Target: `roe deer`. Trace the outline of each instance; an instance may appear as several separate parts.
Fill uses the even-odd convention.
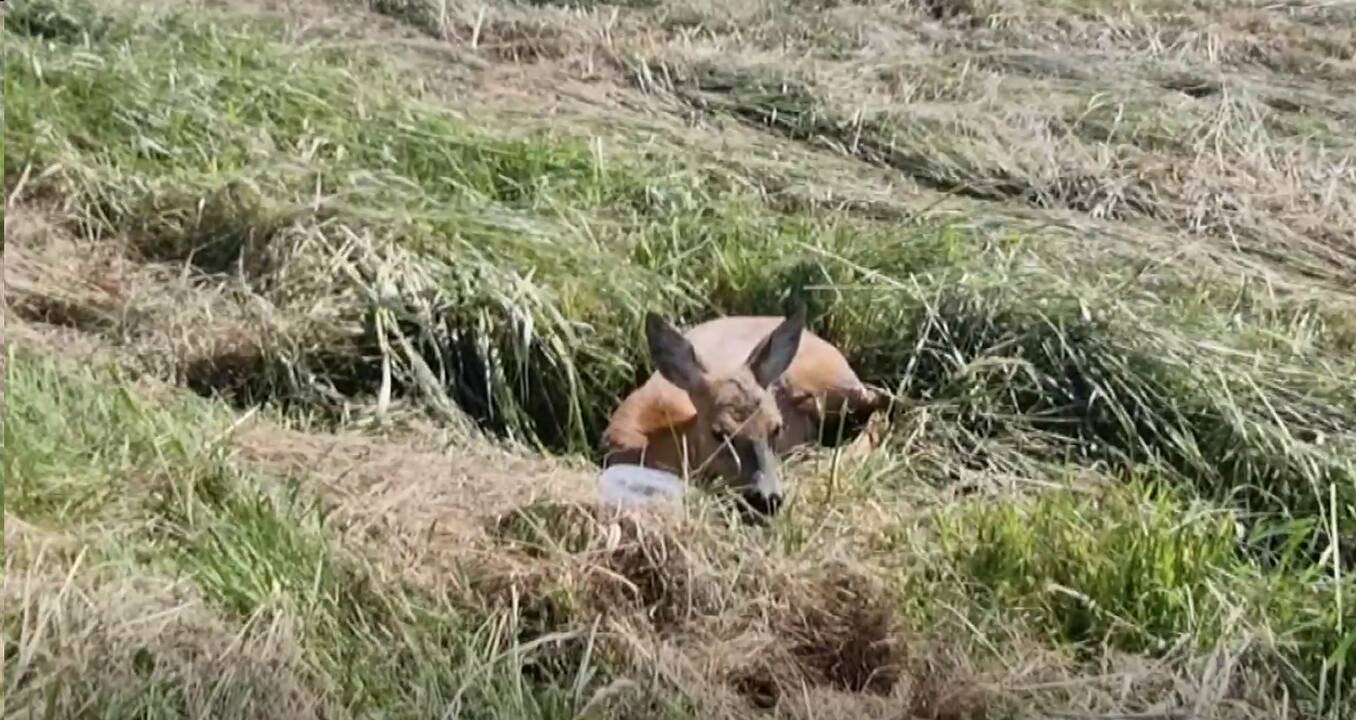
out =
[[[761,516],[775,515],[783,500],[780,459],[794,448],[816,439],[822,422],[841,413],[869,414],[888,405],[891,396],[862,382],[839,351],[806,328],[803,306],[790,317],[732,316],[704,322],[682,333],[654,313],[647,313],[646,326],[649,353],[656,372],[618,405],[602,438],[606,455],[603,466],[630,463],[703,478],[715,475],[741,493],[749,508]]]

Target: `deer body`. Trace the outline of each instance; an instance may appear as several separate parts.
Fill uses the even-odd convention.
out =
[[[781,498],[779,459],[794,448],[817,440],[822,424],[846,412],[874,411],[889,402],[887,394],[864,385],[839,351],[823,339],[804,329],[802,313],[793,317],[731,316],[704,322],[681,333],[653,314],[647,318],[647,334],[656,371],[618,405],[602,438],[607,455],[603,464],[632,463],[680,474],[719,475],[742,491],[749,503],[762,512],[775,512]]]

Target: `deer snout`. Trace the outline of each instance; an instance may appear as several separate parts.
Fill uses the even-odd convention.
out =
[[[780,507],[783,499],[780,493],[764,494],[754,490],[744,492],[744,499],[754,513],[764,516],[771,516],[776,514]]]
[[[757,516],[765,518],[776,514],[782,505],[783,495],[779,472],[773,468],[756,470],[753,474],[752,481],[743,493],[743,498],[749,510]]]

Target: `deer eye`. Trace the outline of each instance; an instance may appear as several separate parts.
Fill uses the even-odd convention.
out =
[[[712,438],[719,444],[724,444],[728,442],[729,436],[721,430],[712,430]]]

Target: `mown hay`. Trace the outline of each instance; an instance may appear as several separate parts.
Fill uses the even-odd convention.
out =
[[[217,427],[158,416],[119,383],[83,388],[45,371],[20,373],[19,437],[6,425],[6,468],[25,518],[76,517],[154,529],[114,547],[182,571],[233,620],[276,606],[306,629],[307,657],[351,711],[514,717],[580,715],[603,683],[639,684],[646,714],[748,717],[760,703],[785,716],[927,714],[1212,712],[1241,719],[1293,712],[1345,717],[1352,642],[1337,599],[1351,596],[1351,294],[1350,103],[1325,86],[1350,75],[1350,30],[1325,11],[1188,7],[1161,13],[1119,2],[1053,8],[1013,3],[975,23],[927,20],[928,9],[963,3],[870,3],[828,8],[754,2],[636,12],[384,2],[456,45],[481,32],[480,58],[460,47],[412,69],[393,42],[377,58],[324,33],[234,23],[183,8],[131,15],[118,6],[46,0],[62,17],[6,29],[7,197],[46,205],[79,254],[127,260],[112,290],[44,280],[29,287],[30,316],[72,323],[161,374],[215,392],[389,426],[411,406],[441,422],[456,451],[346,434]],[[723,313],[777,313],[796,301],[810,306],[813,326],[842,346],[865,378],[906,398],[896,433],[861,467],[795,468],[810,490],[773,526],[751,535],[709,517],[635,522],[556,505],[589,494],[591,474],[485,450],[467,426],[583,455],[618,399],[648,373],[638,319],[650,309],[692,322]],[[197,433],[241,452],[240,463],[290,476],[286,488],[325,507],[291,507],[226,463],[200,463]],[[1118,486],[1134,489],[1121,504],[1060,500]],[[331,543],[368,556],[371,574],[336,561]],[[1181,70],[1219,88],[1163,88]],[[626,66],[649,96],[615,81]],[[970,512],[960,492],[999,511]]]
[[[654,635],[647,641],[669,643],[698,667],[705,682],[721,683],[756,705],[793,704],[804,687],[889,697],[915,662],[889,592],[865,570],[832,564],[817,570],[789,565],[763,555],[746,539],[726,536],[709,525],[669,515],[635,514],[582,505],[547,503],[518,508],[492,521],[510,550],[524,555],[511,572],[504,567],[474,571],[468,585],[487,606],[516,603],[534,623],[531,638],[565,627],[586,627],[597,617],[624,634]],[[928,693],[928,679],[912,678],[904,691]],[[624,642],[612,650],[630,657]]]
[[[4,591],[6,705],[15,712],[25,709],[52,717],[74,717],[93,705],[110,714],[134,714],[153,696],[165,697],[165,704],[193,717],[226,713],[296,717],[322,717],[330,712],[301,653],[296,630],[286,616],[261,613],[240,626],[215,613],[191,587],[156,576],[79,572],[38,551],[33,563],[21,569],[7,565]],[[27,530],[12,534],[6,521],[6,548],[36,540]]]

